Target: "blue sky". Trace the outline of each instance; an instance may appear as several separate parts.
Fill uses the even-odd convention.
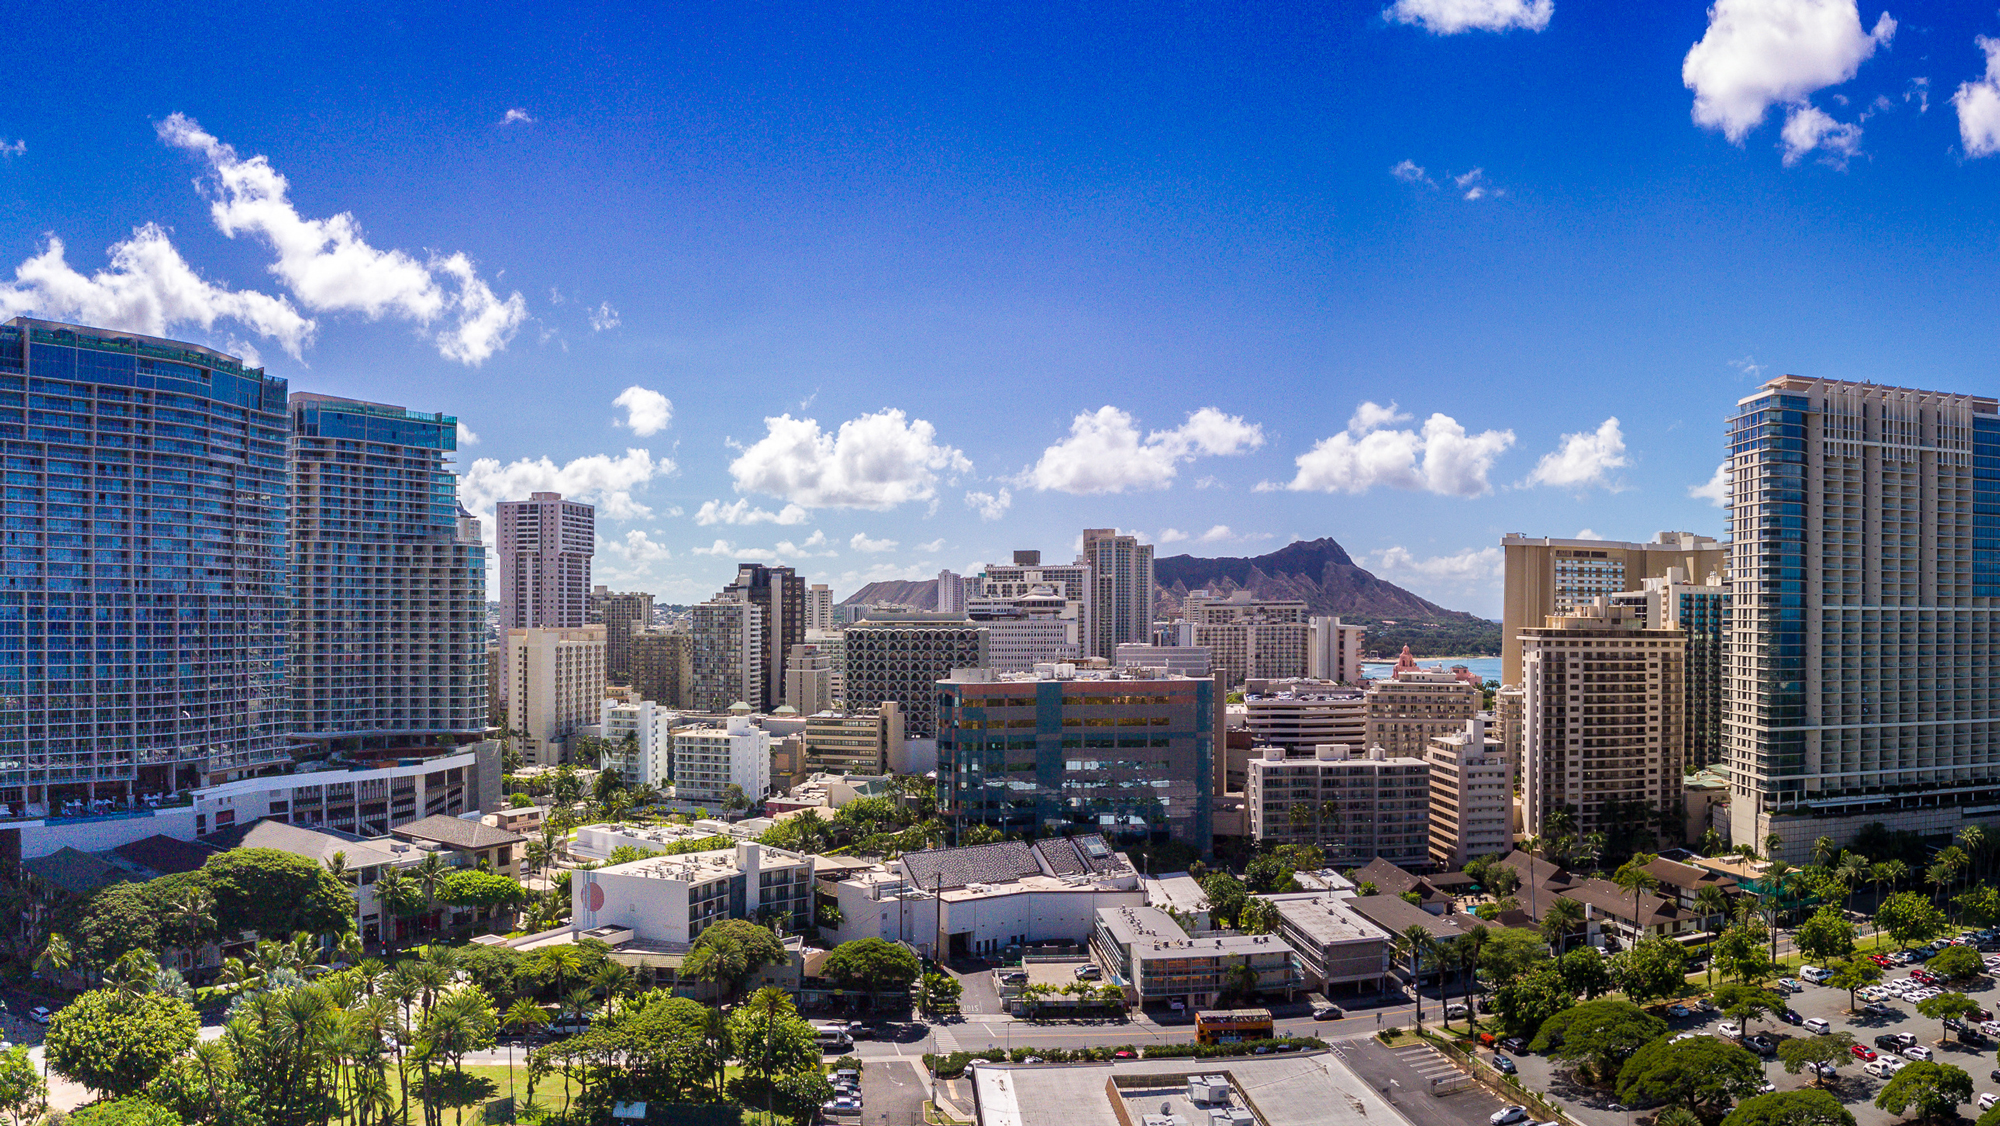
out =
[[[2000,91],[1979,38],[2000,34],[1991,8],[1789,0],[1609,5],[1560,0],[1403,0],[1362,4],[662,5],[578,13],[531,6],[313,5],[250,16],[238,6],[24,5],[0,56],[0,308],[248,348],[294,387],[455,413],[478,439],[458,455],[472,506],[552,486],[600,503],[600,578],[684,601],[712,594],[737,559],[780,557],[845,594],[863,580],[963,570],[1024,546],[1063,556],[1086,525],[1138,529],[1168,554],[1257,554],[1299,537],[1331,535],[1380,574],[1453,606],[1496,615],[1502,532],[1644,538],[1665,527],[1719,533],[1723,512],[1693,490],[1716,475],[1724,414],[1764,376],[1785,372],[1992,393]]]

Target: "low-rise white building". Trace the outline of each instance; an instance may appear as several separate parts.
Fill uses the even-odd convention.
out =
[[[1192,938],[1162,909],[1143,905],[1100,908],[1092,934],[1092,954],[1112,980],[1124,988],[1128,1002],[1140,1005],[1180,1003],[1188,1009],[1213,1007],[1232,984],[1230,975],[1245,966],[1255,975],[1255,989],[1262,993],[1288,996],[1303,984],[1294,950],[1278,935],[1232,935]]]
[[[629,703],[608,699],[603,702],[601,716],[601,735],[605,744],[600,768],[618,772],[628,787],[643,784],[665,786],[670,776],[672,761],[672,726],[680,715],[647,699]]]
[[[1033,843],[1013,842],[911,853],[876,870],[857,873],[834,886],[842,918],[836,942],[872,937],[911,944],[928,955],[942,941],[948,954],[973,955],[1002,952],[1007,946],[1054,942],[1087,943],[1099,907],[1144,904],[1146,895],[1130,862],[1095,834],[1069,838],[1047,838]]]
[[[674,795],[679,802],[718,807],[726,802],[731,784],[740,788],[745,799],[752,805],[762,800],[769,790],[771,755],[771,735],[743,715],[731,715],[722,727],[704,726],[682,728],[672,731]]]
[[[588,860],[606,861],[616,848],[629,846],[642,852],[663,853],[690,842],[725,836],[733,840],[743,839],[730,831],[737,826],[713,819],[697,821],[690,825],[667,825],[645,826],[603,823],[579,827],[570,846],[571,853]]]
[[[1395,953],[1395,937],[1360,914],[1345,896],[1325,892],[1265,895],[1279,909],[1279,934],[1297,955],[1306,985],[1329,992],[1380,992],[1384,988]]]
[[[813,856],[746,841],[725,850],[648,858],[599,869],[575,871],[571,876],[572,926],[579,933],[606,926],[631,929],[635,938],[650,944],[689,944],[707,927],[728,918],[773,921],[792,934],[803,930],[813,915]]]
[[[326,828],[368,837],[381,836],[400,825],[438,814],[459,815],[500,805],[500,744],[490,741],[472,745],[461,753],[375,766],[252,777],[199,790],[194,793],[194,836],[200,836],[267,818],[313,828]]]

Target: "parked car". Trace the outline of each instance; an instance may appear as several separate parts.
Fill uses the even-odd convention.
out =
[[[1513,1104],[1504,1107],[1490,1115],[1489,1120],[1490,1126],[1509,1126],[1513,1123],[1524,1122],[1528,1116],[1525,1106]]]
[[[1778,979],[1777,986],[1788,992],[1801,992],[1805,989],[1803,983],[1795,978],[1786,977]]]
[[[1878,1054],[1875,1050],[1860,1044],[1855,1044],[1850,1049],[1850,1053],[1857,1058],[1865,1062],[1870,1062],[1875,1060]]]
[[[1787,1008],[1778,1014],[1779,1019],[1789,1024],[1796,1025],[1801,1025],[1804,1019],[1802,1015],[1792,1008]]]
[[[1718,1037],[1729,1039],[1740,1039],[1743,1034],[1742,1026],[1734,1021],[1724,1021],[1717,1025],[1715,1033]]]
[[[1878,1001],[1866,1004],[1862,1011],[1864,1015],[1873,1016],[1883,1016],[1892,1015],[1896,1010]]]
[[[1916,1061],[1927,1062],[1932,1059],[1932,1051],[1928,1046],[1920,1045],[1913,1045],[1904,1049],[1902,1053],[1906,1058]]]
[[[1128,1050],[1120,1050],[1113,1053],[1113,1059],[1126,1060],[1136,1059],[1137,1055],[1134,1051]]]
[[[1493,1067],[1504,1074],[1513,1075],[1518,1072],[1517,1065],[1508,1056],[1496,1054],[1493,1058]]]
[[[1446,1006],[1445,1014],[1447,1019],[1462,1019],[1471,1016],[1468,1006],[1461,1003],[1452,1003]]]
[[[27,1016],[37,1024],[48,1025],[52,1019],[53,1013],[47,1008],[39,1005],[32,1008]]]
[[[1803,1020],[1802,1027],[1809,1032],[1820,1035],[1831,1033],[1830,1023],[1826,1019],[1816,1017]]]
[[[1744,1045],[1761,1055],[1774,1055],[1776,1051],[1776,1040],[1763,1032],[1744,1038]]]
[[[1907,1061],[1891,1056],[1884,1056],[1864,1065],[1864,1071],[1869,1075],[1884,1079],[1892,1077]]]
[[[1084,964],[1076,967],[1073,971],[1073,976],[1079,980],[1095,980],[1101,978],[1102,974],[1101,968],[1093,964]]]
[[[1978,1108],[1982,1111],[1989,1109],[2000,1101],[2000,1094],[1988,1092],[1980,1094],[1977,1102]]]
[[[1501,1039],[1498,1043],[1498,1047],[1516,1055],[1524,1055],[1528,1053],[1527,1042],[1522,1038],[1515,1035]]]
[[[1816,984],[1822,983],[1831,977],[1831,971],[1822,967],[1808,965],[1802,966],[1798,976],[1804,981]]]
[[[1667,1012],[1670,1018],[1681,1019],[1692,1016],[1692,1011],[1684,1005],[1677,1003],[1668,1007]]]

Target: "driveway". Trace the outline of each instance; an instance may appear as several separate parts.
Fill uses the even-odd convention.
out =
[[[860,1119],[862,1126],[913,1126],[923,1122],[922,1105],[928,1097],[926,1087],[920,1075],[921,1061],[906,1059],[881,1059],[865,1063],[862,1076],[863,1113]]]

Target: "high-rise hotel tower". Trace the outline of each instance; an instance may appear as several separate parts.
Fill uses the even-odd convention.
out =
[[[286,760],[286,382],[201,345],[16,317],[0,327],[0,471],[5,474],[0,516],[0,802],[13,814],[39,815],[219,781]]]
[[[1780,858],[1801,864],[1820,835],[1844,844],[1869,823],[1939,835],[2000,810],[2000,520],[2000,403],[1988,397],[1784,376],[1743,400],[1728,427],[1732,489],[1729,581],[1733,588],[1724,701],[1725,762],[1730,775],[1732,839],[1760,847],[1776,833]]]

